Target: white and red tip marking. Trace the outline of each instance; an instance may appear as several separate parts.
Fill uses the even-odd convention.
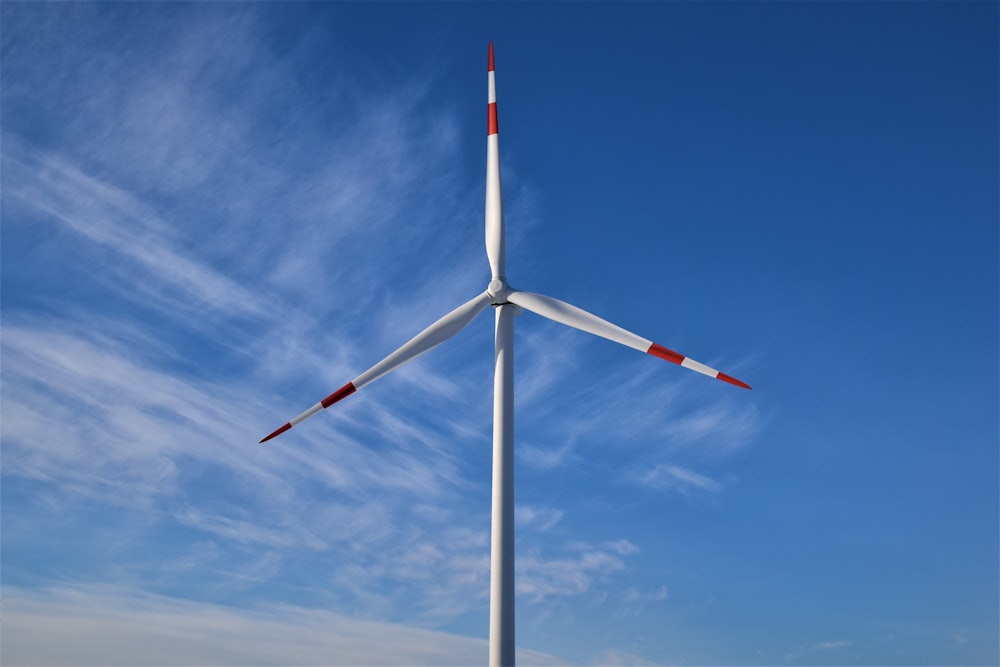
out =
[[[733,377],[709,367],[696,361],[655,343],[651,343],[646,353],[661,358],[684,367],[734,385],[742,388],[751,389],[749,385]]]
[[[492,40],[489,44],[488,59],[488,136],[498,134],[495,82],[494,55]]]
[[[259,443],[265,442],[283,433],[302,421],[352,394],[357,390],[353,383],[348,383],[319,402],[301,414],[280,427],[264,438]]]

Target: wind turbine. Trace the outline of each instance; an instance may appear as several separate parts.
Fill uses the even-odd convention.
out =
[[[268,441],[449,339],[463,329],[489,305],[495,308],[495,349],[490,620],[489,663],[491,667],[514,666],[514,543],[513,441],[513,316],[524,309],[565,325],[602,337],[731,384],[750,389],[746,383],[637,335],[570,304],[548,296],[513,289],[508,282],[505,270],[505,232],[502,206],[493,45],[490,41],[488,53],[488,118],[485,229],[486,250],[492,274],[487,290],[445,315],[372,367],[261,440]]]

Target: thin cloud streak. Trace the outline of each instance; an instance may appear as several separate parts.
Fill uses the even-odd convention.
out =
[[[571,554],[566,557],[550,560],[530,552],[519,554],[515,564],[517,574],[516,585],[517,594],[525,596],[531,604],[538,604],[551,597],[576,596],[588,592],[595,584],[606,581],[616,573],[626,569],[626,564],[621,558],[638,552],[638,548],[626,540],[601,545],[594,545],[578,541],[567,546]]]
[[[275,305],[196,259],[191,250],[178,248],[173,240],[170,226],[141,202],[120,188],[89,176],[60,158],[28,149],[16,137],[7,134],[3,137],[5,194],[59,222],[93,243],[112,249],[125,263],[125,272],[129,262],[139,264],[141,272],[154,276],[155,282],[124,279],[117,268],[110,283],[132,298],[155,299],[165,308],[237,316],[260,316]]]
[[[481,663],[487,651],[486,641],[395,624],[351,618],[331,612],[287,605],[264,605],[252,611],[200,603],[108,586],[66,586],[40,591],[5,587],[3,664],[32,665],[163,665],[163,656],[170,656],[170,665],[378,665],[401,664],[428,665],[464,665]],[[556,665],[567,664],[551,655],[520,648],[516,657],[520,664]]]
[[[520,527],[530,528],[539,532],[544,532],[550,529],[558,523],[563,517],[563,511],[554,508],[544,507],[535,507],[524,505],[517,505],[515,508],[515,522]]]
[[[659,464],[647,472],[639,476],[639,481],[643,484],[658,489],[676,491],[686,496],[694,491],[699,491],[713,493],[720,491],[722,487],[718,482],[706,476],[689,469],[680,466]]]

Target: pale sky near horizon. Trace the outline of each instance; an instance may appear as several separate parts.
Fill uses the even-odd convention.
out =
[[[41,3],[0,4],[2,571],[3,665],[473,664],[486,662],[488,607],[493,324],[487,312],[451,341],[263,446],[256,441],[379,360],[431,322],[484,289],[490,277],[483,244],[487,42],[494,41],[510,283],[565,300],[750,383],[748,392],[525,313],[516,319],[517,642],[521,664],[858,665],[996,665],[998,661],[998,543],[998,284],[998,4],[989,2],[920,3]]]

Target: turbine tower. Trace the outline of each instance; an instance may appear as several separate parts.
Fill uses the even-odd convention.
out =
[[[492,276],[486,291],[445,315],[372,367],[261,440],[266,442],[447,340],[463,329],[489,305],[495,308],[495,365],[494,388],[491,570],[489,663],[491,667],[514,666],[514,549],[513,447],[513,318],[522,308],[554,321],[610,340],[739,387],[751,389],[746,383],[637,335],[570,304],[548,296],[513,289],[508,283],[505,270],[505,237],[502,205],[493,45],[490,41],[488,53],[488,115],[485,232],[486,249]]]

